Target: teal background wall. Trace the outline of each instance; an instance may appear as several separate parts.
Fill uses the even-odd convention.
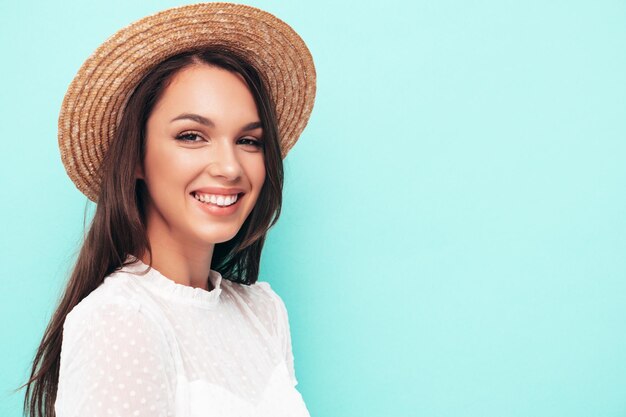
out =
[[[308,127],[286,160],[285,211],[266,242],[261,275],[283,298],[289,311],[299,388],[313,416],[555,417],[626,416],[626,1],[310,1],[248,1],[288,21],[306,40],[316,61],[319,85],[316,104]],[[42,2],[0,1],[0,86],[1,275],[0,416],[19,417],[23,392],[10,396],[10,389],[22,384],[80,242],[86,201],[65,175],[56,144],[56,120],[65,90],[84,59],[112,33],[140,17],[184,2],[172,1]]]

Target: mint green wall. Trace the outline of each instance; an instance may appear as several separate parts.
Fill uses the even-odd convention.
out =
[[[315,109],[304,135],[286,159],[285,205],[281,219],[268,237],[261,274],[283,298],[289,310],[299,388],[313,416],[555,417],[625,416],[626,404],[626,1],[330,1],[266,1],[250,1],[291,23],[309,44],[317,65],[319,87]],[[80,241],[86,200],[65,175],[56,145],[56,119],[65,90],[84,59],[115,30],[145,15],[182,2],[151,1],[64,2],[0,1],[1,91],[1,273],[0,416],[18,417],[23,392],[9,397],[9,390],[22,382]]]

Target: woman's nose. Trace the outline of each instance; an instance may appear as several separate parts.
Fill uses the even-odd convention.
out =
[[[242,172],[242,168],[236,153],[236,147],[226,141],[214,141],[215,145],[211,147],[211,160],[208,166],[208,170],[211,176],[222,177],[229,181],[233,181],[239,178]]]

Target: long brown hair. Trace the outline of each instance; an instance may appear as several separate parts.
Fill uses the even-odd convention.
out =
[[[127,255],[140,256],[147,251],[151,256],[151,250],[146,231],[145,198],[147,190],[143,181],[135,178],[135,167],[145,156],[145,125],[151,112],[175,74],[185,67],[196,64],[206,64],[219,67],[242,75],[254,98],[263,128],[264,154],[266,177],[255,206],[236,235],[231,240],[215,245],[211,268],[221,273],[224,278],[242,284],[249,285],[257,282],[261,253],[267,232],[278,220],[282,205],[283,169],[274,104],[257,70],[248,62],[233,52],[222,48],[191,50],[166,59],[154,68],[143,78],[129,98],[116,131],[116,135],[105,156],[101,168],[101,186],[95,213],[66,287],[35,355],[29,380],[17,390],[27,386],[24,401],[24,412],[31,417],[53,417],[58,384],[63,324],[68,313],[84,298],[101,284],[106,276],[122,267]]]

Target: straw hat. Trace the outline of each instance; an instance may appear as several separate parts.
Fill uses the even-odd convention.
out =
[[[168,9],[141,19],[120,30],[106,40],[83,64],[68,88],[62,104],[58,124],[58,140],[62,161],[69,176],[79,190],[91,200],[96,202],[100,187],[99,168],[110,142],[114,137],[126,103],[141,78],[158,63],[169,57],[186,50],[206,46],[219,46],[243,56],[257,68],[276,107],[282,159],[293,146],[307,124],[314,103],[316,88],[316,74],[312,56],[300,36],[287,24],[268,12],[246,5],[219,2],[215,3],[201,3]]]

